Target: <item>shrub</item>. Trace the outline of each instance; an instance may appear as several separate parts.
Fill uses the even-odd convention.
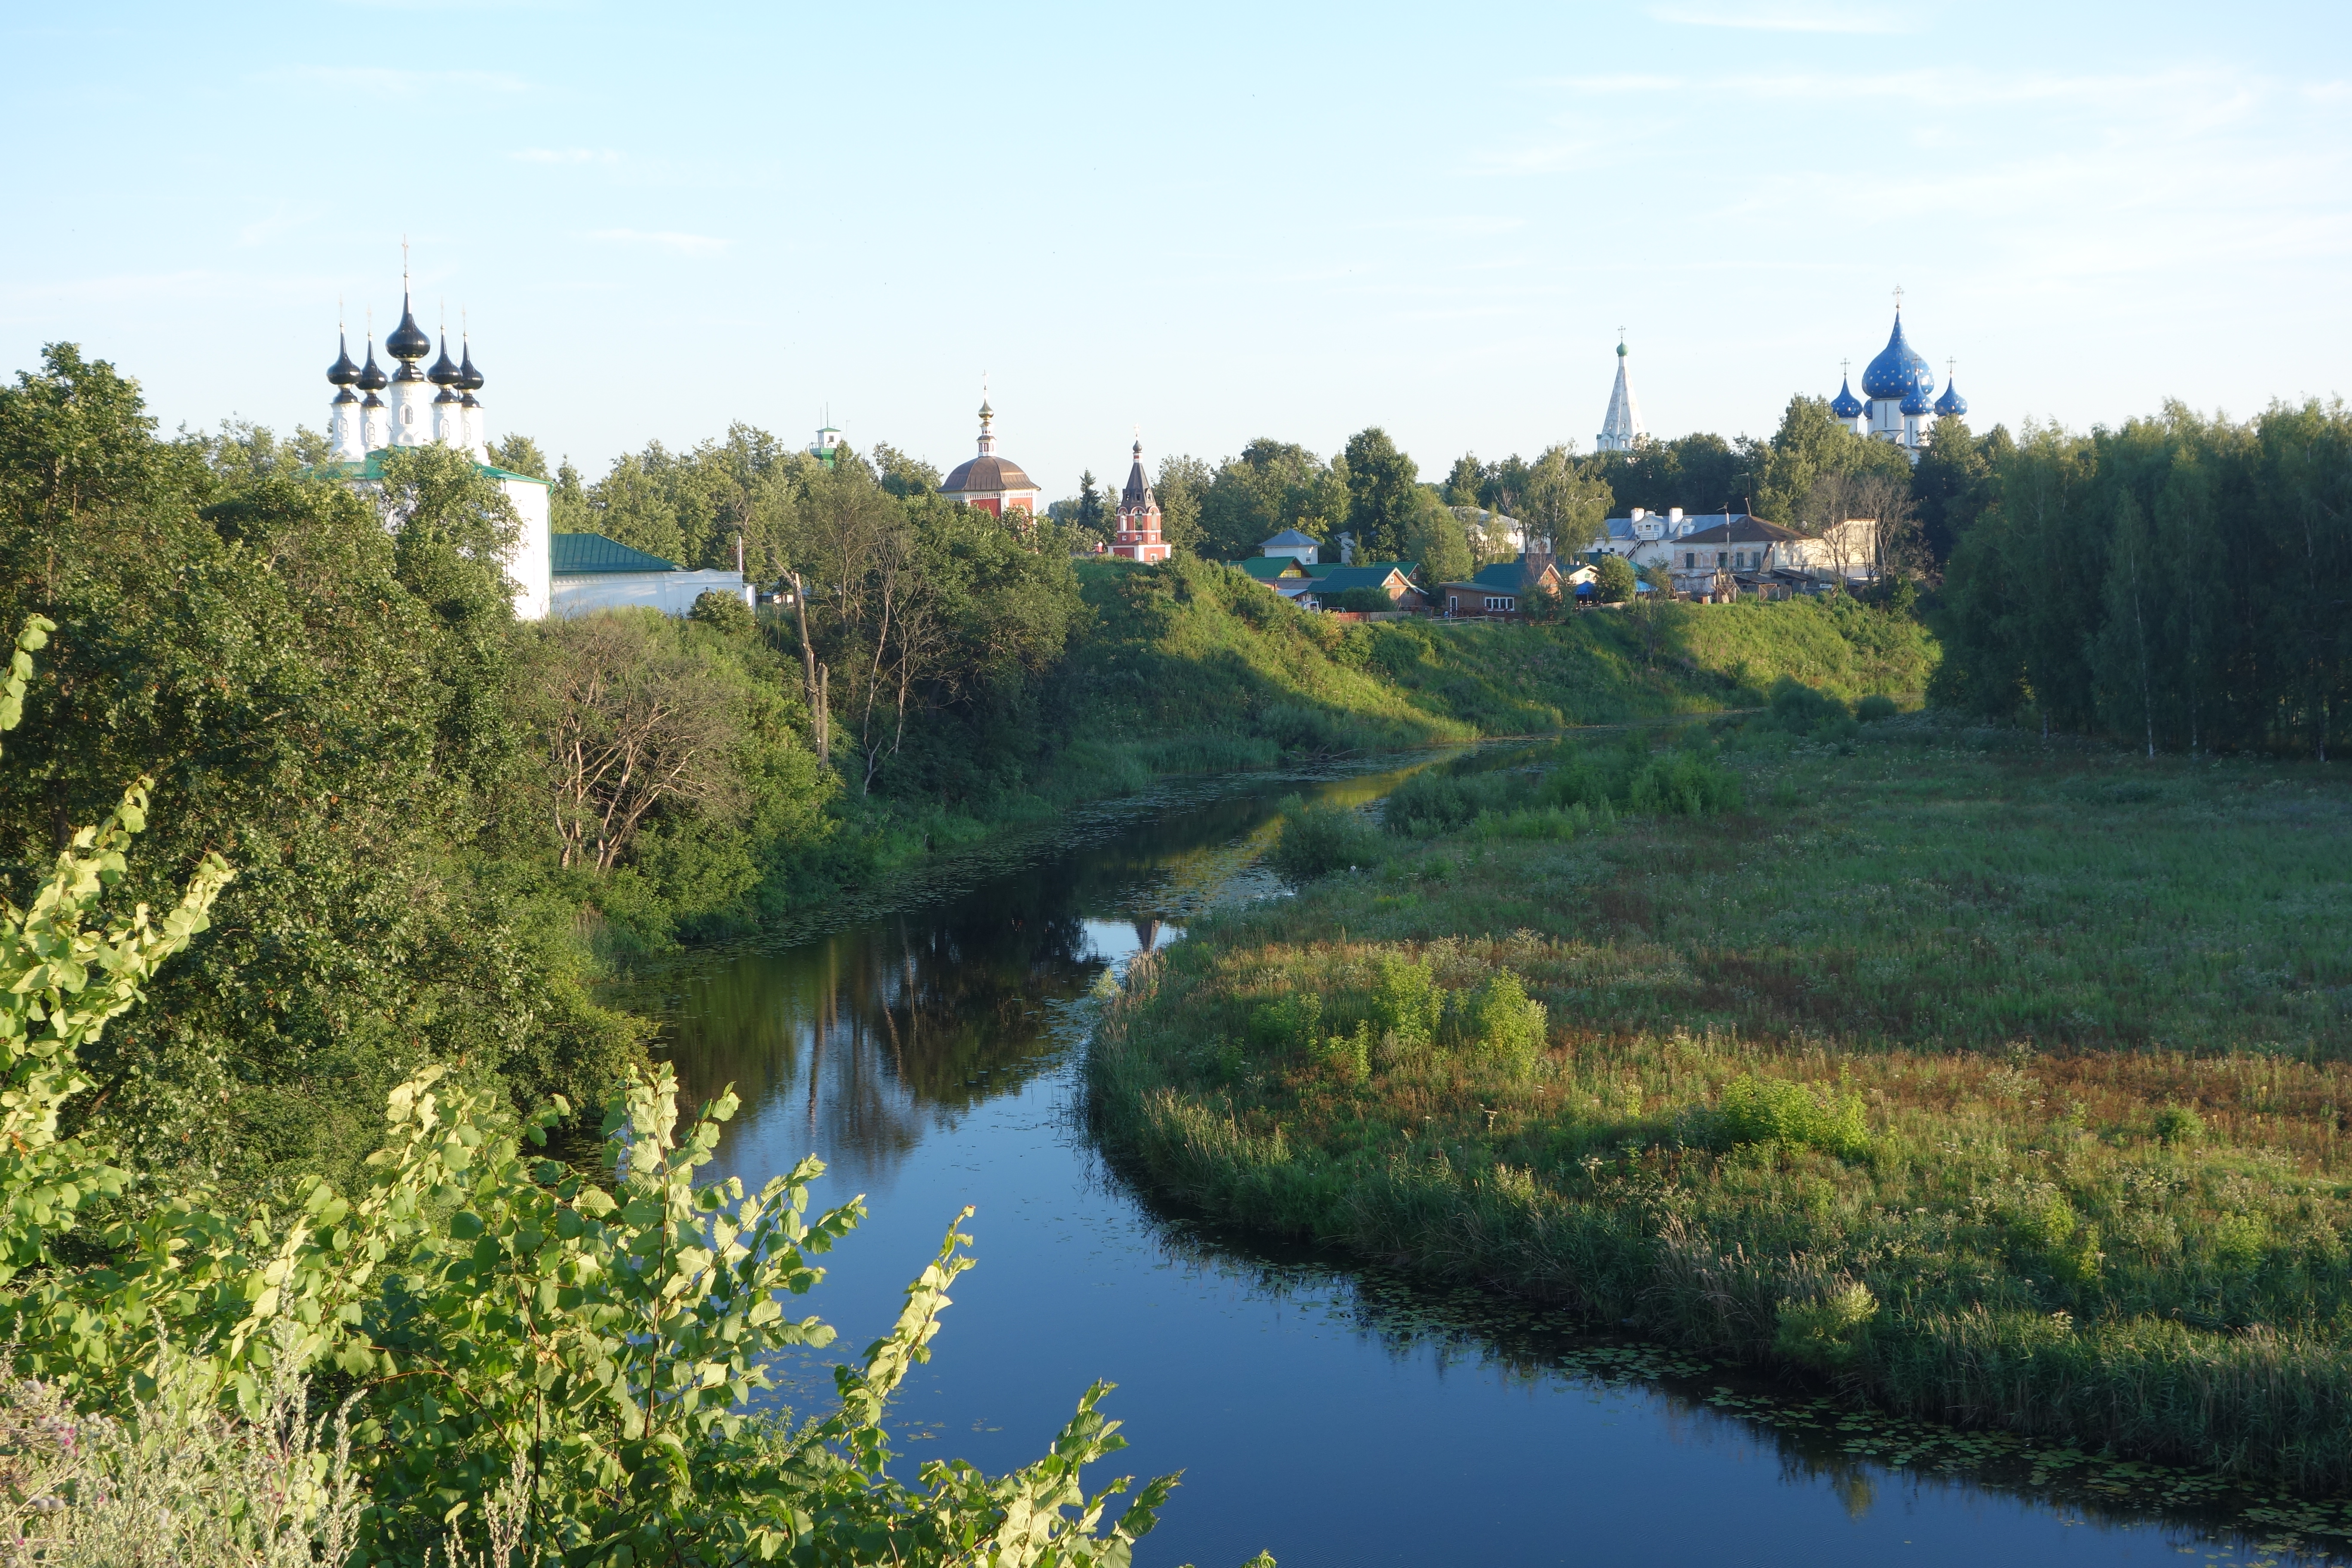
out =
[[[2202,1137],[2204,1131],[2202,1120],[2193,1109],[2177,1105],[2166,1105],[2157,1111],[2154,1120],[2154,1131],[2158,1140],[2167,1146],[2184,1146],[2193,1144]]]
[[[758,635],[759,626],[753,612],[739,593],[711,589],[698,595],[689,610],[690,620],[713,626],[730,635],[750,637]]]
[[[1355,867],[1378,865],[1386,854],[1380,831],[1354,811],[1307,804],[1295,795],[1283,803],[1285,821],[1268,861],[1278,874],[1296,884]]]
[[[1370,1022],[1360,1020],[1351,1034],[1328,1036],[1322,1043],[1320,1053],[1327,1066],[1345,1082],[1361,1084],[1370,1079],[1371,1042]]]
[[[1819,1371],[1840,1371],[1856,1359],[1869,1325],[1878,1314],[1879,1303],[1866,1285],[1855,1283],[1811,1303],[1785,1300],[1779,1307],[1774,1349],[1789,1359]]]
[[[1633,810],[1664,815],[1696,816],[1738,809],[1743,801],[1737,775],[1706,757],[1684,750],[1650,759],[1627,784],[1626,802]]]
[[[1547,1045],[1547,1011],[1542,1004],[1528,997],[1519,976],[1507,968],[1496,973],[1469,1000],[1465,1008],[1466,1031],[1479,1053],[1500,1062],[1517,1076],[1525,1076],[1532,1068]]]
[[[1436,1039],[1447,994],[1436,983],[1431,966],[1384,954],[1380,960],[1374,1002],[1375,1016],[1385,1033],[1393,1034],[1400,1044],[1426,1047]]]
[[[1396,605],[1384,591],[1377,587],[1360,586],[1345,590],[1325,607],[1346,612],[1380,612],[1394,610]]]
[[[1632,564],[1620,556],[1606,555],[1596,564],[1595,595],[1602,603],[1620,604],[1633,598],[1636,591],[1637,575]]]
[[[1322,999],[1313,992],[1292,993],[1255,1010],[1250,1024],[1251,1043],[1262,1050],[1282,1052],[1309,1048],[1318,1037]]]
[[[1871,694],[1864,697],[1856,706],[1855,718],[1862,722],[1874,722],[1895,717],[1899,709],[1892,698],[1883,694]]]
[[[1855,723],[1843,700],[1830,692],[1812,688],[1784,676],[1775,682],[1769,696],[1769,722],[1776,728],[1805,738],[1828,740],[1850,737]]]
[[[1861,1096],[1784,1079],[1759,1079],[1744,1072],[1724,1088],[1719,1103],[1720,1128],[1731,1144],[1771,1142],[1792,1148],[1811,1147],[1845,1158],[1856,1158],[1868,1152],[1869,1142]]]

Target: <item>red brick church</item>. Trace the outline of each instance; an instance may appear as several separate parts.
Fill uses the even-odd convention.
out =
[[[976,457],[952,470],[941,485],[942,494],[1002,518],[1013,511],[1034,518],[1039,489],[1019,466],[996,455],[996,441],[992,432],[992,410],[985,399],[980,409],[981,430]]]
[[[1123,490],[1118,518],[1118,531],[1109,551],[1110,555],[1146,563],[1167,561],[1171,552],[1162,537],[1162,515],[1144,470],[1139,437],[1134,445],[1132,468]]]

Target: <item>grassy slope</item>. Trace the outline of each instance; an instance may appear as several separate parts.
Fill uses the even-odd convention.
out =
[[[2340,940],[2352,903],[2343,857],[2314,850],[2352,839],[2352,791],[2326,769],[2134,759],[2084,748],[1982,750],[2008,740],[1910,721],[1867,727],[1853,752],[1773,742],[1729,757],[1748,776],[1748,813],[1714,820],[1636,821],[1570,844],[1435,839],[1388,868],[1206,924],[1113,1014],[1091,1065],[1106,1131],[1161,1185],[1224,1215],[1560,1302],[1722,1354],[1811,1367],[1910,1414],[2011,1428],[2324,1491],[2352,1484],[2351,1169],[2341,1108],[2352,1106],[2352,959]],[[1470,1048],[1376,1051],[1370,1079],[1322,1053],[1249,1043],[1255,1009],[1296,990],[1322,995],[1326,1027],[1367,1015],[1381,955],[1421,956],[1458,991],[1507,965],[1550,1007],[1552,1050],[1525,1079]],[[1859,1097],[1871,1138],[1865,1154],[1728,1139],[1721,1093],[1742,1073]]]
[[[1664,605],[1652,618],[1616,609],[1587,612],[1557,626],[1343,622],[1297,610],[1234,570],[1181,560],[1160,567],[1081,562],[1078,576],[1096,625],[1066,658],[1048,702],[1053,735],[1021,793],[951,806],[915,800],[858,803],[854,828],[863,846],[856,883],[882,880],[945,852],[982,846],[1004,830],[1052,822],[1066,806],[1139,792],[1162,776],[1269,768],[1289,762],[1754,706],[1780,674],[1847,695],[1920,690],[1937,657],[1933,637],[1917,622],[1870,610],[1850,600],[1717,606]],[[834,881],[818,878],[810,886],[827,898]]]
[[[1654,617],[1605,609],[1572,616],[1565,625],[1400,623],[1346,624],[1296,610],[1234,571],[1182,562],[1154,570],[1091,563],[1080,575],[1099,629],[1076,654],[1073,707],[1078,740],[1143,746],[1181,758],[1187,748],[1275,747],[1292,752],[1391,746],[1513,734],[1752,705],[1781,674],[1849,695],[1919,690],[1934,662],[1934,642],[1918,623],[1870,611],[1851,601],[1719,606],[1662,605]]]

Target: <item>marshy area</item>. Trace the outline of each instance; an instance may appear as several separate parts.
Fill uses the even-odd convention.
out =
[[[1139,1180],[1199,1211],[1433,1279],[1474,1284],[1937,1428],[2199,1473],[2258,1511],[2295,1495],[2307,1542],[2345,1521],[2308,1504],[2352,1485],[2352,1274],[2345,1109],[2352,1108],[2351,789],[2315,764],[2144,756],[2088,743],[1785,697],[1768,716],[1690,726],[1677,737],[1570,741],[1555,755],[1430,771],[1401,786],[1380,814],[1295,807],[1276,857],[1302,884],[1298,898],[1219,911],[1131,977],[1089,1065],[1098,1126]]]

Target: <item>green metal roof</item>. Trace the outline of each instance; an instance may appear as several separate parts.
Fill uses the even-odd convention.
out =
[[[1392,575],[1402,574],[1410,584],[1418,563],[1393,562],[1390,563],[1364,563],[1329,568],[1314,573],[1318,593],[1336,594],[1358,587],[1385,588]]]
[[[391,448],[378,448],[369,452],[360,463],[335,461],[319,465],[318,471],[353,480],[381,481],[383,458]],[[520,481],[551,487],[551,481],[541,478],[512,471],[492,465],[477,462],[474,466],[478,473],[495,479]]]
[[[556,532],[551,534],[551,572],[552,575],[579,575],[604,574],[668,572],[679,570],[675,564],[593,532]]]
[[[1230,563],[1236,569],[1261,582],[1288,575],[1307,575],[1297,561],[1289,557],[1265,557],[1260,556]]]

